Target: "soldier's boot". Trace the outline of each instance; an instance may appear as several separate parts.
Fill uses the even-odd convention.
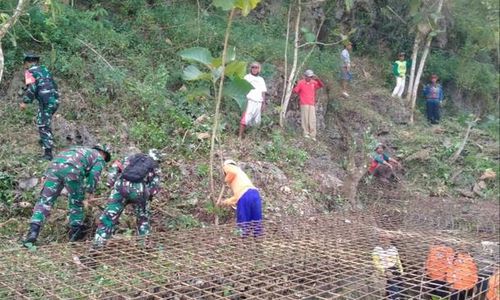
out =
[[[27,244],[34,244],[36,241],[40,232],[41,227],[39,224],[31,223],[30,226],[30,228],[26,237],[26,238],[23,242],[23,246],[28,247],[29,245]]]
[[[71,226],[69,233],[69,240],[72,242],[78,241],[84,238],[85,234],[85,229],[83,225],[73,225],[75,226]]]
[[[53,158],[52,151],[52,149],[48,148],[49,149],[44,149],[44,156],[43,154],[42,159],[49,160],[50,162]]]

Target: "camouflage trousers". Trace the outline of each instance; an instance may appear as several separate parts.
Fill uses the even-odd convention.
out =
[[[51,127],[52,123],[52,118],[53,114],[57,111],[58,105],[57,103],[53,104],[49,104],[47,107],[39,108],[37,113],[36,120],[36,125],[37,125],[40,137],[40,142],[41,146],[45,149],[52,149],[54,144],[54,140]]]
[[[84,217],[83,206],[83,202],[85,194],[83,184],[84,180],[83,176],[79,170],[73,166],[62,164],[56,164],[58,165],[53,165],[46,171],[46,178],[39,198],[34,208],[31,223],[42,225],[50,214],[50,212],[57,198],[60,194],[63,188],[67,188],[68,196],[69,222],[71,226],[78,226],[83,224]]]
[[[122,212],[127,204],[133,204],[136,217],[136,223],[138,235],[147,235],[150,231],[150,220],[149,201],[148,201],[150,193],[144,183],[132,183],[122,179],[119,179],[115,184],[108,199],[108,203],[99,220],[98,226],[94,240],[94,244],[100,246],[104,244],[109,239],[113,233],[114,228],[118,221]]]

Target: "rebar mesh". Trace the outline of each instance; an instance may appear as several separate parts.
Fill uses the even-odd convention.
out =
[[[425,262],[430,246],[445,242],[457,251],[466,251],[472,255],[479,270],[479,279],[475,287],[465,299],[481,299],[486,293],[488,278],[498,267],[498,251],[485,251],[476,235],[466,239],[452,232],[422,227],[411,230],[400,230],[405,222],[384,218],[377,214],[352,214],[323,215],[264,222],[264,233],[258,237],[241,238],[232,224],[184,231],[155,233],[146,239],[134,238],[114,238],[104,249],[92,251],[89,243],[57,244],[45,246],[33,252],[19,248],[0,251],[0,299],[86,299],[90,298],[107,299],[384,299],[387,283],[385,278],[377,273],[372,261],[372,250],[379,244],[379,236],[391,234],[392,244],[397,247],[405,272],[399,277],[400,297],[408,299],[430,299],[430,279],[426,277]],[[459,293],[444,283],[433,288],[449,291],[450,295]],[[496,232],[488,236],[488,240],[498,243]]]

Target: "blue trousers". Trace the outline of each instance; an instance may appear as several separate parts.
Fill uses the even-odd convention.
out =
[[[242,233],[242,237],[248,237],[252,232],[255,237],[262,234],[262,204],[260,195],[257,189],[249,189],[241,196],[237,204],[236,215],[238,227],[239,227]]]
[[[435,99],[428,99],[426,102],[426,109],[427,117],[428,121],[432,123],[432,124],[436,124],[439,122],[440,118],[440,104],[439,100]]]

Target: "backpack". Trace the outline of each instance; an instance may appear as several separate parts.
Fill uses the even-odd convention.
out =
[[[130,182],[137,183],[143,181],[146,176],[156,168],[158,167],[158,163],[147,155],[140,153],[136,154],[129,158],[129,163],[122,172],[122,178]]]

